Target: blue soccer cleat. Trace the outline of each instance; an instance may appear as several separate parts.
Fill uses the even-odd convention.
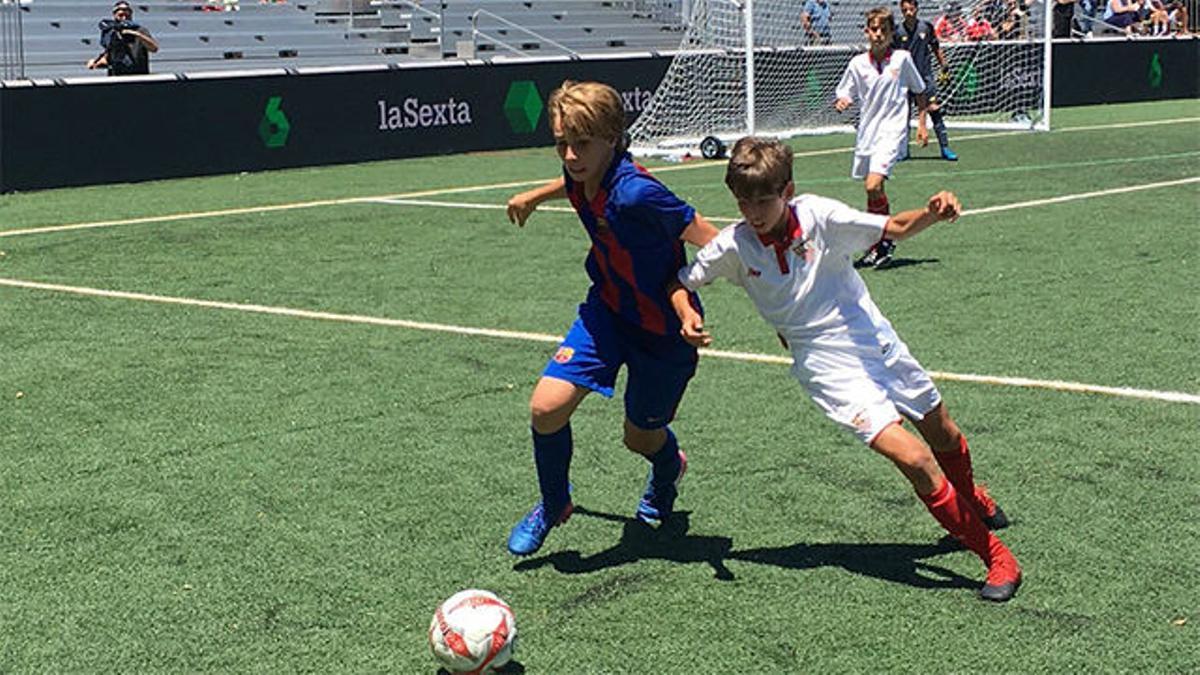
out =
[[[941,147],[941,156],[944,160],[951,161],[958,161],[958,155],[952,150],[948,147]]]
[[[678,486],[687,471],[687,458],[685,452],[679,450],[680,466],[678,473],[674,476],[659,480],[655,475],[652,466],[646,488],[637,508],[636,516],[640,521],[650,524],[658,524],[665,520],[672,514],[675,501],[678,494]]]
[[[529,513],[513,527],[507,542],[508,549],[513,555],[523,556],[533,554],[541,548],[549,532],[553,527],[564,523],[568,520],[574,509],[573,504],[570,500],[553,521],[547,516],[543,502],[539,501]]]

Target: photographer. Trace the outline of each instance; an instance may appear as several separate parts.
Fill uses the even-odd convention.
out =
[[[100,20],[99,25],[101,32],[100,43],[104,50],[100,55],[88,61],[87,69],[106,67],[110,76],[149,73],[149,54],[158,51],[158,44],[146,29],[132,21],[133,9],[126,0],[118,0],[113,6],[113,19]]]

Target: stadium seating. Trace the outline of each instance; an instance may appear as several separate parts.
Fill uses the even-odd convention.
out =
[[[147,27],[161,46],[151,60],[152,73],[186,73],[210,70],[310,67],[385,63],[424,58],[452,58],[473,52],[479,57],[515,51],[536,55],[597,51],[642,51],[672,49],[679,43],[678,5],[666,0],[607,1],[603,0],[434,0],[297,0],[263,3],[253,0],[133,0],[135,21]],[[100,53],[98,21],[107,17],[107,5],[83,0],[31,0],[21,6],[25,75],[34,78],[103,76],[103,71],[86,71],[84,62]],[[483,36],[474,40],[472,17],[478,15],[476,26]]]

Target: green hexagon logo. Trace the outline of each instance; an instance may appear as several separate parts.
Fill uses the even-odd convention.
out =
[[[539,92],[534,82],[526,80],[512,82],[508,90],[503,107],[505,115],[514,133],[523,134],[532,133],[537,127],[544,106]]]

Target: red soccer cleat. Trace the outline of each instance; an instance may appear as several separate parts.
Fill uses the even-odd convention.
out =
[[[996,602],[1006,602],[1014,596],[1022,581],[1022,573],[1018,562],[1006,546],[992,535],[990,544],[991,554],[991,561],[985,583],[979,592],[980,599]]]

